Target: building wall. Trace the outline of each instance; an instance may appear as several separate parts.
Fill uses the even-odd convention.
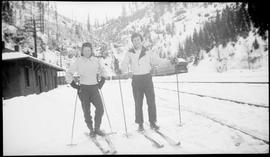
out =
[[[35,93],[38,94],[42,92],[46,92],[53,89],[57,87],[57,73],[56,69],[54,69],[46,65],[38,63],[33,63],[32,61],[26,60],[18,60],[16,61],[10,62],[6,62],[3,64],[2,77],[5,76],[6,78],[6,84],[2,84],[2,89],[4,85],[3,93],[3,97],[5,98],[9,98],[17,96],[24,96]],[[28,73],[28,77],[27,78],[27,73]],[[26,69],[28,69],[28,72],[27,71]]]
[[[20,83],[20,79],[19,79],[21,74],[19,66],[16,63],[12,62],[3,62],[2,65],[2,96],[5,98],[9,98],[22,95],[21,94]]]
[[[32,68],[30,67],[20,67],[20,70],[22,75],[19,76],[21,76],[20,79],[21,91],[22,95],[26,96],[27,95],[36,93],[35,92],[35,77],[33,75],[34,73]],[[25,72],[25,68],[27,68],[28,69],[29,77],[28,76],[29,81],[29,85],[27,85],[26,81],[26,77],[27,77]]]

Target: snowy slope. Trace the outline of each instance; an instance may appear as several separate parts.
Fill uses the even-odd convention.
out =
[[[159,54],[166,54],[167,57],[175,55],[178,51],[179,45],[184,46],[184,42],[186,38],[192,35],[195,29],[198,31],[206,21],[212,20],[216,18],[217,11],[221,12],[227,6],[232,7],[236,5],[235,3],[208,3],[207,6],[203,3],[188,3],[184,8],[183,3],[176,3],[172,6],[172,10],[171,12],[165,9],[165,13],[155,23],[153,9],[151,5],[149,5],[144,17],[140,19],[137,19],[129,23],[124,29],[120,31],[122,46],[117,53],[120,60],[128,48],[133,47],[130,38],[131,32],[135,31],[145,35],[144,45],[147,47],[151,44],[153,51]],[[247,38],[239,37],[236,42],[230,42],[224,48],[220,45],[217,47],[213,47],[208,53],[204,50],[200,51],[199,66],[192,66],[192,62],[189,66],[190,70],[205,71],[216,72],[223,72],[227,70],[240,69],[249,69],[268,68],[268,39],[264,40],[256,33],[256,29],[252,28]],[[175,33],[171,36],[166,30],[166,26],[169,25],[175,24]],[[260,47],[256,50],[253,45],[256,39]],[[253,58],[254,62],[249,65],[248,60],[249,58]],[[218,61],[218,53],[223,61],[221,62]],[[147,40],[147,36],[150,36],[151,42]],[[149,29],[149,33],[145,33],[148,31]]]

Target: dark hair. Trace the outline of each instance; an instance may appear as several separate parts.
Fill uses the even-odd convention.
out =
[[[131,40],[132,42],[134,38],[139,37],[140,37],[141,41],[143,41],[143,38],[141,34],[137,33],[133,33],[131,37]]]
[[[82,54],[84,47],[90,47],[93,54],[93,48],[91,43],[87,42],[86,42],[82,44],[81,51],[81,56],[84,56]]]

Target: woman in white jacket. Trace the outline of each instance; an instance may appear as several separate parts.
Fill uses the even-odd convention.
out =
[[[81,57],[77,58],[77,59],[69,68],[66,74],[66,80],[72,87],[77,89],[79,97],[81,101],[83,111],[86,124],[90,131],[90,136],[94,136],[97,134],[103,136],[104,134],[100,129],[102,118],[104,111],[102,101],[98,89],[102,87],[105,81],[105,77],[106,77],[104,69],[100,63],[97,57],[93,56],[93,49],[92,44],[87,42],[82,45],[81,52]],[[93,124],[90,109],[90,102],[96,107],[94,120],[95,122],[93,129]],[[73,76],[76,72],[79,76],[79,85],[77,85],[74,77]],[[99,74],[102,78],[100,82],[98,81],[97,77]]]

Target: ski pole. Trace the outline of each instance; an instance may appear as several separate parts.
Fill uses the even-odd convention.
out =
[[[120,74],[119,77],[119,85],[121,97],[122,105],[123,113],[125,126],[126,136],[128,136],[126,123],[125,114],[124,106],[122,92],[121,83],[120,78]]]
[[[72,127],[71,142],[71,143],[67,145],[72,146],[77,144],[73,144],[73,135],[74,129],[75,119],[76,115],[75,117],[76,113],[77,99],[78,95],[76,91],[75,107],[74,110],[73,122]]]
[[[103,105],[106,115],[110,128],[112,134],[113,133],[111,125],[110,120],[106,107],[104,99],[102,92],[102,91],[100,88],[99,90],[101,97]]]
[[[180,106],[180,102],[179,91],[179,87],[178,74],[176,70],[176,72],[177,86],[178,102],[178,107],[179,113],[180,127],[181,125],[181,117]]]

